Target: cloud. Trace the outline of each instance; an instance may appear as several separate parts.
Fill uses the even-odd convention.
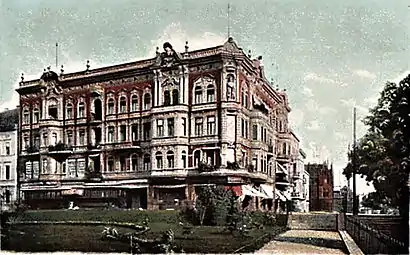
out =
[[[334,84],[338,82],[334,80],[329,78],[323,77],[315,73],[309,73],[305,75],[303,79],[305,80],[303,81],[315,81],[321,83],[329,83]]]
[[[393,79],[391,81],[397,84],[402,80],[408,76],[409,74],[410,76],[410,70],[406,70],[408,71],[405,71],[399,74]]]
[[[310,121],[307,126],[306,129],[308,130],[317,131],[315,130],[320,130],[322,125],[318,120],[312,120],[314,121]]]
[[[374,74],[366,70],[360,69],[356,70],[353,73],[358,76],[365,78],[371,79],[375,79],[377,76]]]
[[[297,127],[301,126],[304,122],[304,114],[302,110],[298,109],[293,109],[290,114],[289,117],[290,122],[292,127]]]
[[[354,99],[351,98],[347,100],[343,99],[341,99],[340,102],[345,106],[352,109],[355,107],[356,107],[357,111],[364,113],[366,113],[370,110],[368,108],[358,104],[357,103]]]
[[[302,91],[302,95],[303,94],[308,97],[313,97],[314,95],[312,89],[308,88],[309,87],[304,86]]]
[[[152,58],[155,54],[157,46],[162,50],[162,46],[164,42],[169,42],[177,52],[182,52],[185,50],[185,44],[188,40],[189,51],[212,47],[223,44],[228,39],[218,34],[209,32],[197,33],[192,35],[187,33],[183,28],[179,22],[176,23],[171,23],[157,36],[155,40],[151,40],[151,49],[148,53],[147,58]]]

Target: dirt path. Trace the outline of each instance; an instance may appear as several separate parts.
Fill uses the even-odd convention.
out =
[[[281,234],[257,252],[258,253],[281,254],[347,254],[342,240],[338,232],[326,231],[302,230],[290,230],[286,232]]]

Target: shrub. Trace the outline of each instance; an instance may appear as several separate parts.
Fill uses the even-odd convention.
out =
[[[183,218],[191,223],[195,225],[211,225],[224,226],[228,224],[233,218],[235,214],[239,212],[236,199],[233,194],[232,191],[228,191],[223,188],[223,186],[207,186],[198,188],[197,193],[198,196],[195,203],[194,207],[185,207],[182,213]]]

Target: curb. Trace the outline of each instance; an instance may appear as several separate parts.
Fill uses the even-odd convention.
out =
[[[340,230],[339,229],[339,234],[347,249],[349,253],[349,254],[356,255],[364,255],[364,254],[360,248],[357,245],[353,239],[346,231]]]

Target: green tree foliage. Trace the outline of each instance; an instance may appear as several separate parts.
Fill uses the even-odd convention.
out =
[[[225,190],[223,186],[205,186],[203,187],[199,187],[196,192],[197,194],[197,198],[193,209],[187,209],[184,213],[186,218],[194,224],[207,225],[214,225],[223,226],[227,224],[233,217],[233,215],[239,212],[237,205],[236,199],[232,191],[228,190]]]
[[[369,128],[367,133],[359,141],[356,147],[356,159],[357,173],[365,177],[368,182],[372,182],[375,188],[380,200],[385,199],[388,205],[399,207],[401,215],[408,215],[408,178],[410,162],[410,107],[409,103],[410,97],[410,74],[398,84],[388,82],[381,93],[378,103],[374,108],[370,110],[370,115],[365,118],[364,122]],[[349,179],[352,175],[353,169],[352,164],[353,154],[351,150],[348,155],[349,162],[342,173]]]
[[[372,192],[363,197],[362,202],[361,201],[362,206],[378,210],[382,209],[383,204],[387,202],[385,199],[380,196],[380,193],[376,192]]]

